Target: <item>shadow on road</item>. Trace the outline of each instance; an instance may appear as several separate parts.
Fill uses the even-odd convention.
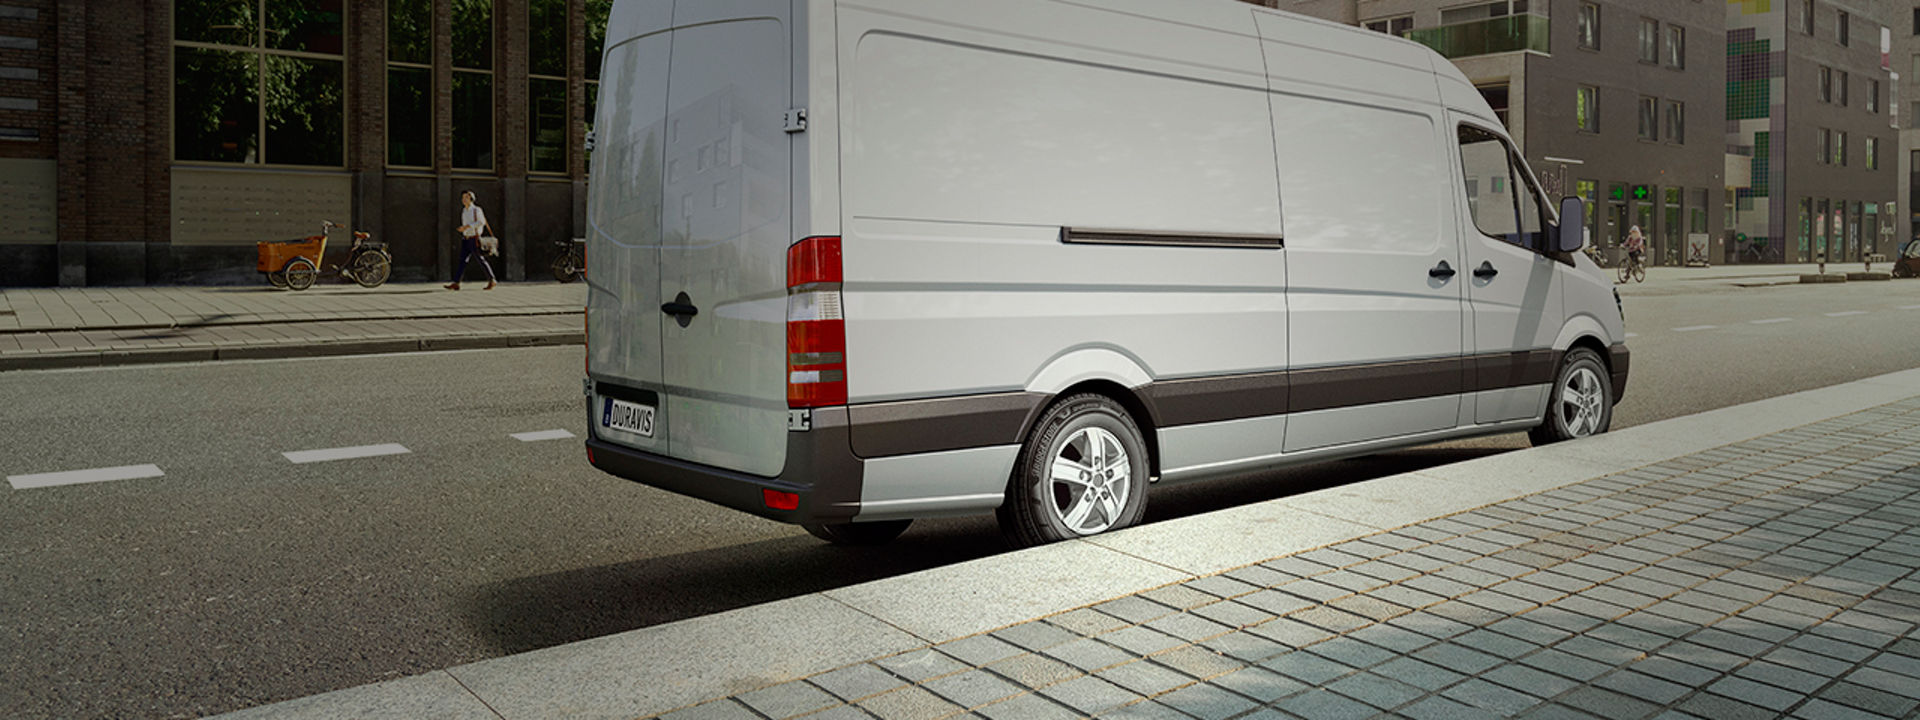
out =
[[[878,548],[838,548],[804,535],[503,581],[484,587],[465,600],[464,618],[479,640],[508,655],[731,610],[990,556],[1007,551],[991,515],[919,521],[898,541]],[[1412,449],[1222,480],[1159,488],[1152,493],[1147,522],[1160,522],[1506,452],[1510,447],[1436,447]]]

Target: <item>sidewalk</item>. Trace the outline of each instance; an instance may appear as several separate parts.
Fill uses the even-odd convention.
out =
[[[1716,265],[1709,267],[1679,267],[1667,266],[1649,267],[1646,282],[1714,282],[1745,286],[1799,283],[1800,276],[1821,273],[1821,266],[1813,263],[1800,264],[1766,264]],[[1837,262],[1825,264],[1825,274],[1859,273],[1866,271],[1866,265],[1860,262]],[[1890,261],[1872,264],[1872,273],[1889,273],[1893,266]]]
[[[729,612],[229,714],[227,718],[819,718],[1250,718],[1586,718],[1903,717],[1920,702],[1920,369],[1641,426],[1593,439],[1505,454],[989,558]]]
[[[455,293],[435,284],[388,284],[374,289],[328,284],[298,292],[262,287],[177,287],[0,289],[0,370],[274,357],[289,357],[528,345],[577,344],[582,341],[581,313],[585,295],[585,284],[525,283],[503,284],[487,292],[476,282]]]

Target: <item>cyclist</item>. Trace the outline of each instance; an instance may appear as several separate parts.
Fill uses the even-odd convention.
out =
[[[1635,225],[1630,228],[1624,247],[1630,259],[1629,263],[1644,265],[1645,238],[1639,226]]]

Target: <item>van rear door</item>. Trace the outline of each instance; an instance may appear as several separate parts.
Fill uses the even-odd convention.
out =
[[[793,141],[783,128],[785,111],[792,106],[790,0],[638,0],[639,6],[671,6],[671,30],[641,39],[627,67],[610,52],[602,106],[634,104],[637,121],[655,117],[640,139],[658,143],[657,165],[647,163],[647,145],[621,165],[596,161],[595,196],[620,190],[601,188],[602,183],[627,187],[641,208],[654,213],[654,227],[634,229],[655,250],[653,263],[641,252],[627,253],[622,271],[634,275],[633,286],[619,289],[620,326],[607,329],[623,344],[657,346],[658,370],[646,365],[649,353],[638,346],[627,352],[633,364],[592,370],[643,381],[650,370],[657,378],[656,450],[681,459],[764,476],[778,476],[786,459],[786,250],[793,240],[789,173]],[[599,359],[599,316],[590,335]],[[632,438],[602,434],[606,438],[641,448]],[[604,268],[600,257],[590,255],[594,274]]]

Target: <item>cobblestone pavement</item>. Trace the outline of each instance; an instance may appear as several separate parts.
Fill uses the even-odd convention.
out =
[[[1920,695],[1920,397],[1673,460],[1322,548],[668,713],[664,718],[994,718],[1416,718],[1800,718],[1915,717]]]

